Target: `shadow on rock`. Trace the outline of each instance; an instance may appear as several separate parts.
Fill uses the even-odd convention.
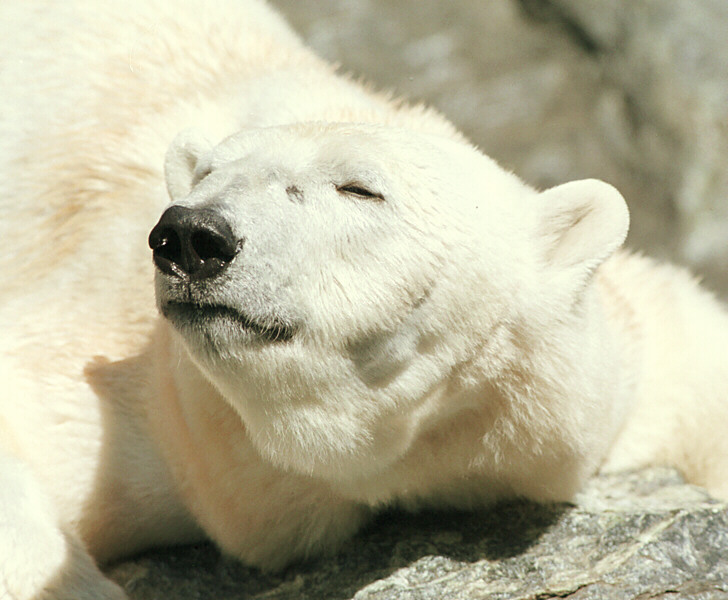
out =
[[[497,561],[515,557],[529,550],[567,509],[567,505],[542,505],[521,501],[474,512],[444,511],[428,511],[416,514],[398,510],[385,511],[334,554],[292,566],[281,573],[267,574],[222,557],[213,546],[206,544],[149,552],[134,561],[113,566],[109,573],[136,600],[167,597],[179,599],[225,599],[262,598],[280,600],[335,600],[351,598],[371,583],[382,580],[404,567],[426,570],[429,579],[480,561]]]

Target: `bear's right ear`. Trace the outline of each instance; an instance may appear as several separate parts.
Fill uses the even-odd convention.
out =
[[[175,138],[168,149],[165,158],[165,176],[168,193],[173,202],[184,198],[190,193],[194,183],[195,170],[202,157],[209,153],[212,147],[208,140],[196,129],[187,129],[179,133]]]

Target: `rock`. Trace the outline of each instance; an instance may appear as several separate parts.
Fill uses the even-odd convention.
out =
[[[728,4],[723,0],[636,2],[629,0],[520,0],[531,12],[560,23],[595,56],[610,83],[619,91],[612,109],[623,113],[622,123],[630,126],[605,131],[605,139],[622,136],[619,144],[631,150],[623,154],[634,168],[661,173],[673,184],[672,205],[678,224],[678,257],[706,273],[717,287],[728,290],[728,40]]]
[[[334,556],[291,568],[282,574],[264,574],[220,557],[209,544],[151,554],[113,567],[109,573],[136,600],[166,597],[175,599],[360,600],[449,600],[481,599],[502,600],[544,600],[551,598],[622,600],[629,598],[728,599],[728,505],[714,500],[697,487],[686,485],[672,469],[654,469],[641,472],[599,476],[578,496],[575,505],[539,505],[521,501],[467,513],[429,512],[413,515],[393,510],[384,514]]]

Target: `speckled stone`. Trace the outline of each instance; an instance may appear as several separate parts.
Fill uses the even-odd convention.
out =
[[[724,0],[663,0],[652,2],[625,0],[519,0],[528,8],[547,20],[561,23],[574,39],[586,47],[602,69],[607,82],[620,91],[607,109],[609,122],[624,126],[605,130],[605,136],[614,145],[621,147],[626,164],[633,168],[664,174],[664,180],[672,184],[671,203],[677,228],[676,257],[704,271],[718,288],[728,292],[728,38],[728,3]]]
[[[173,599],[368,600],[545,600],[551,598],[622,600],[631,598],[710,599],[728,598],[728,505],[711,499],[703,490],[683,483],[674,470],[654,469],[640,472],[596,477],[573,505],[540,505],[524,502],[505,503],[492,509],[472,512],[428,512],[416,515],[394,511],[387,512],[342,548],[338,554],[293,567],[281,574],[265,574],[220,557],[212,546],[202,545],[153,553],[112,567],[109,574],[136,600]]]

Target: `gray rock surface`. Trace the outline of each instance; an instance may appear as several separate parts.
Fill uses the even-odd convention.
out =
[[[725,290],[728,259],[728,3],[723,0],[662,0],[658,2],[623,0],[521,0],[533,13],[553,22],[559,23],[594,56],[608,82],[616,91],[610,110],[614,124],[622,122],[623,126],[604,131],[613,147],[620,148],[626,162],[634,168],[661,176],[671,191],[669,198],[676,225],[677,257],[698,268]]]
[[[629,243],[654,255],[701,265],[711,286],[728,292],[728,269],[725,262],[728,204],[728,42],[728,4],[723,0],[447,0],[272,0],[319,53],[378,86],[439,107],[486,152],[537,186],[545,187],[575,178],[598,177],[614,183],[626,196],[633,216]],[[573,506],[540,506],[519,502],[472,513],[386,513],[336,554],[272,576],[221,558],[210,544],[160,551],[110,567],[110,573],[134,599],[395,599],[592,599],[660,598],[702,600],[728,598],[728,507],[683,484],[673,471],[658,469],[640,473],[597,477]]]
[[[579,497],[574,505],[538,505],[521,501],[469,513],[432,512],[415,515],[393,511],[386,513],[344,547],[337,555],[294,567],[279,575],[267,575],[220,557],[211,546],[205,545],[150,554],[112,568],[110,574],[135,600],[148,600],[165,597],[177,599],[356,600],[545,600],[551,598],[622,600],[631,598],[728,599],[728,505],[712,500],[700,489],[684,484],[676,473],[666,468],[641,472],[597,477]]]

